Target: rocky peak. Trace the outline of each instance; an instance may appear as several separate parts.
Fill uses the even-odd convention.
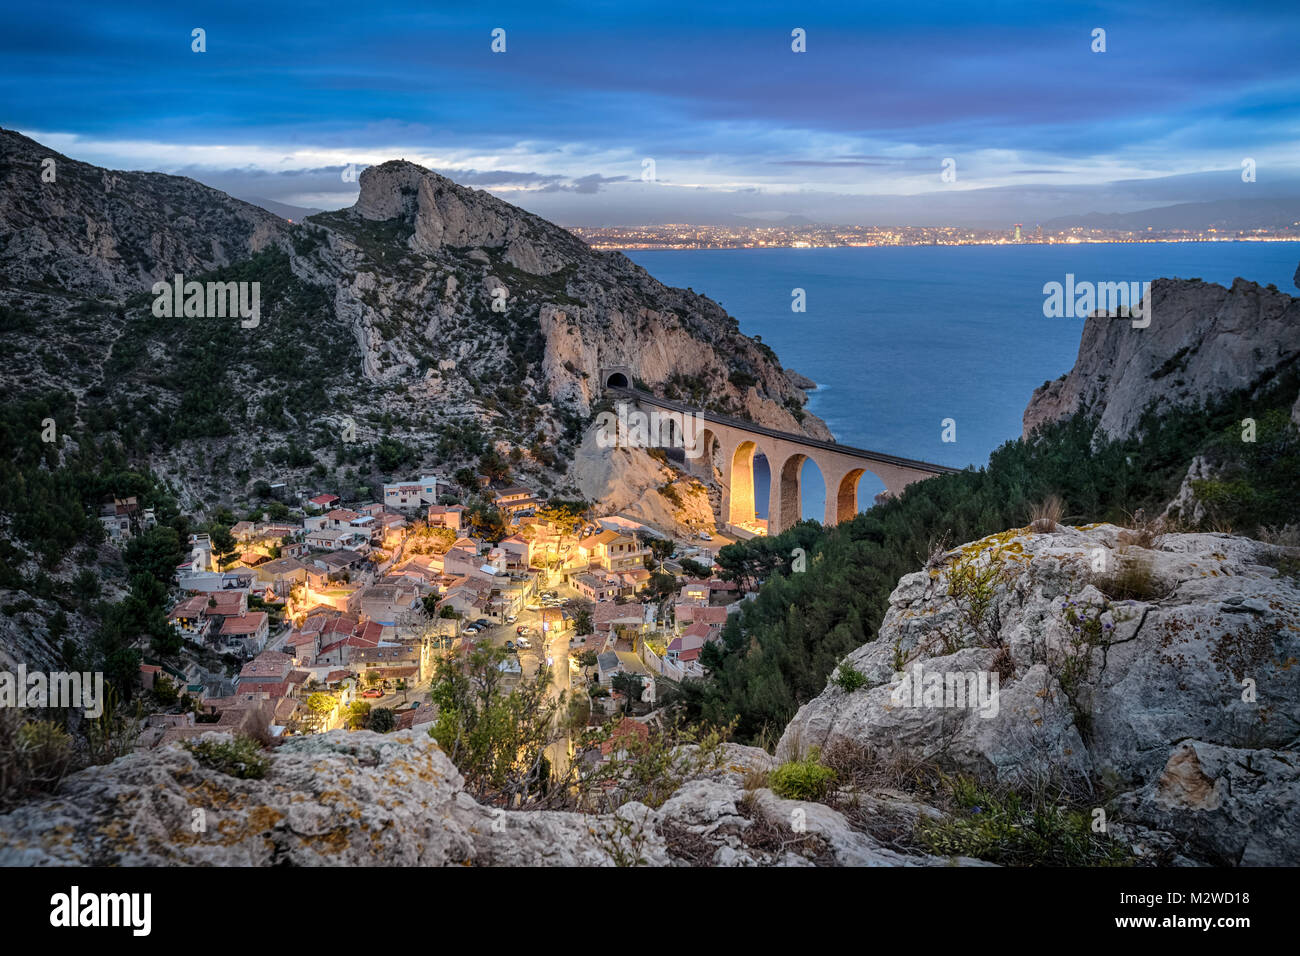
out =
[[[559,249],[542,249],[533,238],[544,234],[552,246],[572,246],[578,239],[484,192],[463,187],[444,176],[401,159],[365,169],[360,175],[360,194],[354,210],[366,220],[407,219],[415,228],[410,247],[425,254],[435,253],[444,246],[506,248],[504,260],[523,271],[545,276],[561,268],[572,257],[565,257]]]

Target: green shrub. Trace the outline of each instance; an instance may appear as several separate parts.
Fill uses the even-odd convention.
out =
[[[24,721],[17,710],[6,708],[0,711],[0,808],[6,808],[21,801],[26,795],[41,792],[51,792],[74,766],[75,757],[70,736],[54,722],[40,720]]]
[[[848,693],[855,691],[867,684],[867,678],[863,673],[847,663],[840,663],[831,682],[836,686]]]
[[[256,740],[238,734],[230,741],[207,739],[194,742],[187,741],[183,745],[194,757],[198,763],[208,769],[242,779],[262,779],[269,768],[270,761]]]
[[[923,847],[932,853],[949,856],[968,856],[1010,866],[1120,866],[1132,863],[1129,852],[1104,834],[1092,832],[1093,811],[1089,808],[1053,803],[1042,797],[1023,797],[1014,791],[985,789],[966,777],[950,781],[956,812],[942,821],[921,817],[915,834]]]
[[[769,787],[779,796],[787,799],[811,801],[819,801],[825,798],[829,793],[836,776],[833,770],[820,764],[815,753],[804,761],[791,761],[772,771],[769,776]]]

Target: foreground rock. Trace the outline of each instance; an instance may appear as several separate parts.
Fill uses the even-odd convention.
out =
[[[885,760],[924,761],[944,769],[1024,787],[1053,782],[1103,802],[1110,793],[1134,847],[1180,862],[1280,865],[1300,860],[1300,586],[1274,567],[1295,555],[1248,539],[1216,534],[1168,535],[1148,548],[1123,543],[1132,533],[1104,525],[1045,534],[1008,532],[950,552],[945,565],[901,578],[876,642],[855,650],[844,663],[865,675],[866,685],[850,693],[833,685],[801,709],[782,736],[778,757],[842,742],[868,748]],[[897,692],[917,666],[969,690],[969,677],[985,677],[998,693],[983,703]],[[988,569],[992,560],[1003,565],[981,625],[974,625],[969,603],[949,595],[956,569]],[[1114,588],[1116,567],[1150,571],[1149,591],[1142,599],[1112,600],[1103,591]]]
[[[0,865],[232,865],[367,866],[510,865],[515,866],[694,865],[949,865],[947,858],[902,856],[879,846],[830,807],[782,800],[766,789],[745,790],[746,775],[769,769],[772,759],[761,750],[729,745],[721,768],[688,781],[658,809],[630,802],[611,814],[503,811],[478,804],[463,789],[459,773],[427,734],[411,731],[388,734],[338,732],[291,740],[272,754],[270,769],[262,780],[239,779],[205,768],[181,748],[140,753],[71,776],[57,795],[0,817]]]

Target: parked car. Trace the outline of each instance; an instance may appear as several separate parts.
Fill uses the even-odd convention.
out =
[[[705,541],[711,541],[712,539],[711,535],[708,532],[702,531],[698,533],[698,539]]]
[[[517,643],[518,647],[525,649],[531,649],[531,644],[525,637],[520,637]]]
[[[384,696],[384,692],[376,687],[363,692],[361,696],[364,698],[380,698]]]
[[[479,633],[479,628],[473,625],[469,625],[462,630],[463,634],[475,635]]]
[[[515,647],[514,641],[507,640],[504,645],[508,651],[513,651]]]
[[[520,635],[526,635],[531,633],[531,628],[526,625],[520,625],[516,627],[516,633]]]
[[[484,618],[480,618],[473,623],[481,629],[484,629],[493,626],[493,622]]]
[[[513,615],[510,615],[505,618],[505,622],[507,625],[511,625],[515,624],[517,620],[517,616]]]

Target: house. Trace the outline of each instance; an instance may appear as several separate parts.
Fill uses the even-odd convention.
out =
[[[148,741],[143,745],[155,747],[166,746],[176,742],[196,738],[208,733],[254,734],[258,729],[272,725],[275,704],[260,694],[251,693],[206,699],[202,705],[205,713],[219,716],[215,723],[207,722],[201,723],[193,722],[191,714],[189,720],[166,722],[161,736]]]
[[[532,545],[530,541],[519,534],[514,534],[503,539],[498,546],[505,555],[506,570],[525,570],[531,566],[532,554]]]
[[[419,606],[419,599],[416,589],[397,585],[375,585],[363,590],[360,597],[360,612],[363,617],[385,626],[395,626],[403,616]]]
[[[241,647],[246,654],[256,654],[261,652],[269,635],[269,618],[266,612],[255,611],[236,616],[226,617],[223,621],[218,636],[225,645]]]
[[[428,508],[427,517],[427,522],[430,527],[444,527],[459,532],[462,525],[462,517],[466,507],[459,505],[444,506],[439,505],[432,505]]]
[[[613,651],[606,651],[599,654],[597,660],[598,675],[597,679],[600,684],[608,684],[615,674],[623,672],[623,666],[618,654]]]
[[[309,550],[309,545],[304,541],[295,541],[282,544],[280,553],[283,558],[299,558],[305,555]]]
[[[611,601],[620,593],[621,588],[617,581],[607,579],[604,575],[589,572],[573,576],[570,583],[586,599],[597,603]]]
[[[429,644],[425,641],[408,643],[385,643],[370,647],[356,648],[352,655],[351,664],[363,677],[367,674],[373,674],[383,679],[402,679],[421,683],[428,675],[431,659]]]
[[[268,585],[279,595],[287,595],[294,585],[306,582],[308,569],[307,565],[293,557],[283,557],[263,563],[255,569],[255,579]]]
[[[688,625],[696,623],[701,623],[707,625],[724,625],[728,616],[728,608],[724,606],[703,606],[688,603],[675,605],[676,622],[680,625]]]
[[[326,511],[332,509],[339,503],[340,499],[338,495],[328,494],[320,494],[309,499],[306,504],[315,510],[320,511]]]
[[[505,489],[494,498],[494,504],[511,518],[522,512],[533,512],[542,502],[531,490],[523,486],[512,486]]]
[[[377,538],[380,544],[389,548],[396,547],[404,539],[408,522],[403,516],[388,513],[375,516],[375,525],[372,540]]]
[[[351,522],[360,517],[359,513],[346,509],[334,509],[325,514],[325,527],[335,529],[346,529],[351,526]]]
[[[487,615],[490,598],[491,586],[485,581],[464,577],[456,579],[456,583],[449,586],[438,605],[439,611],[446,605],[470,620]]]
[[[184,599],[175,606],[168,616],[169,620],[182,636],[197,641],[202,641],[207,638],[214,627],[219,626],[220,619],[208,614],[208,596],[204,594],[197,594]]]
[[[225,590],[199,593],[205,605],[204,612],[207,616],[216,618],[218,625],[227,617],[244,615],[248,609],[248,592],[242,589]]]
[[[235,683],[237,694],[264,694],[268,697],[275,698],[286,696],[290,690],[290,675],[293,670],[293,658],[287,654],[269,651],[261,653],[242,667]]]
[[[435,504],[437,499],[437,487],[439,479],[435,476],[425,476],[415,481],[392,483],[383,485],[383,504],[387,507],[402,509],[410,509]]]
[[[722,627],[718,625],[711,625],[700,622],[696,622],[682,630],[680,638],[684,639],[688,638],[700,641],[701,647],[704,642],[716,641],[720,638]]]
[[[479,555],[477,541],[461,538],[443,557],[443,573],[452,576],[464,576],[476,573],[483,566]]]
[[[320,644],[320,631],[313,632],[295,631],[285,640],[283,645],[287,652],[293,659],[295,665],[309,664],[314,663]]]
[[[354,655],[359,651],[378,646],[378,639],[365,634],[365,629],[361,628],[356,632],[348,634],[322,646],[316,657],[315,665],[328,665],[334,668],[350,666]]]
[[[635,603],[621,604],[611,601],[604,601],[596,604],[591,611],[591,619],[594,632],[603,636],[616,634],[623,629],[643,630],[645,621],[644,606]]]
[[[131,535],[130,519],[127,515],[109,514],[100,516],[101,523],[110,542],[117,543],[129,539]]]
[[[608,530],[583,537],[577,542],[576,551],[579,561],[586,563],[590,567],[598,567],[609,572],[616,572],[644,567],[644,558],[650,554],[649,549],[641,546],[637,538],[612,530]]]
[[[306,537],[307,543],[314,548],[322,550],[347,550],[365,553],[370,550],[369,531],[348,527],[344,528],[326,528],[310,532]]]
[[[320,554],[312,556],[312,562],[317,569],[329,576],[338,576],[364,569],[369,563],[364,554],[358,551],[349,549],[341,549],[324,554]]]
[[[667,648],[666,653],[667,659],[674,662],[686,662],[697,660],[705,643],[705,638],[697,633],[681,635],[672,639]]]
[[[148,528],[156,524],[152,508],[141,511],[136,495],[125,498],[106,498],[100,509],[100,520],[111,541],[117,542],[129,539],[138,527]]]

